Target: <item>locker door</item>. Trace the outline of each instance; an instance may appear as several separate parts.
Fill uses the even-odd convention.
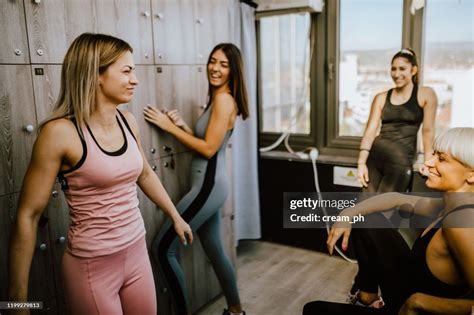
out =
[[[150,160],[155,159],[161,156],[165,156],[169,154],[169,152],[163,149],[163,140],[155,127],[145,121],[143,113],[143,108],[148,104],[156,104],[155,83],[155,74],[156,68],[153,66],[136,66],[136,73],[139,83],[135,90],[135,94],[131,102],[122,107],[130,111],[135,117],[140,131],[141,143],[147,159]]]
[[[194,64],[196,59],[196,54],[194,28],[193,0],[152,0],[153,22],[153,30],[155,58],[155,64]]]
[[[55,288],[56,286],[56,298],[59,314],[65,314],[67,309],[63,286],[63,279],[61,269],[63,254],[68,242],[68,230],[70,223],[69,211],[64,194],[62,192],[59,184],[55,184],[51,196],[50,200],[45,213],[49,220],[48,224],[50,244],[50,253],[53,265]]]
[[[52,112],[54,105],[58,98],[60,87],[61,65],[33,65],[31,68],[33,81],[35,104],[36,104],[37,122],[39,124],[48,117],[49,117]]]
[[[2,8],[0,11],[0,29],[2,30],[0,33],[0,41],[3,45],[0,45],[0,63],[11,64],[22,64],[29,63],[28,41],[26,31],[26,26],[23,1],[2,1]]]
[[[127,0],[109,1],[98,0],[96,3],[98,19],[98,32],[107,34],[121,38],[128,42],[132,47],[134,51],[135,64],[153,64],[152,20],[150,0],[139,0],[131,1]]]
[[[97,14],[95,6],[95,0],[48,0],[37,3],[34,1],[25,1],[25,6],[30,54],[32,63],[62,63],[65,54],[70,43],[80,34],[86,32],[97,32]]]
[[[178,109],[186,123],[193,129],[195,121],[193,112],[198,99],[196,88],[196,76],[192,71],[194,67],[190,66],[158,66],[156,76],[156,106],[161,109],[164,108],[168,110],[174,109]],[[170,135],[162,131],[158,131],[158,137],[162,139],[162,143],[172,149],[172,153],[177,153],[184,152],[189,150]]]
[[[29,162],[31,154],[31,150],[35,136],[36,122],[32,84],[32,80],[29,65],[0,65],[0,195],[3,195],[14,192],[19,192],[25,171]]]
[[[56,296],[50,249],[50,244],[47,224],[38,228],[37,241],[30,270],[28,297],[29,301],[43,301],[43,309],[37,312],[37,314],[57,314]],[[3,301],[8,300],[7,291],[7,282],[3,280],[8,278],[8,254],[10,234],[16,214],[19,194],[11,194],[0,197],[0,277],[2,281],[0,285],[0,297]]]
[[[231,13],[227,0],[194,0],[195,4],[195,25],[197,45],[197,64],[206,64],[210,53],[213,47],[220,43],[230,41],[230,27],[229,22]]]

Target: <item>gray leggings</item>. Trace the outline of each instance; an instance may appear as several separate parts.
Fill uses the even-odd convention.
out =
[[[191,167],[191,176],[192,188],[179,202],[176,207],[186,222],[190,225],[193,232],[197,232],[204,250],[211,263],[223,290],[228,306],[240,304],[234,269],[224,250],[220,234],[220,211],[227,197],[227,179],[224,172],[218,171],[217,164],[217,155],[204,163],[193,163]],[[186,286],[182,269],[176,258],[176,251],[181,244],[170,220],[167,221],[159,234],[155,239],[152,248],[153,256],[158,262],[162,273],[173,296],[175,306],[178,314],[184,314],[190,312]]]

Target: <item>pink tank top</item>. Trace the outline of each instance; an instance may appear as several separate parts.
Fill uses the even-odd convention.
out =
[[[82,129],[84,138],[81,137],[83,148],[83,155],[80,161],[72,169],[62,172],[58,176],[69,206],[71,219],[68,235],[68,249],[70,253],[76,256],[89,258],[111,254],[126,248],[145,235],[143,219],[138,207],[137,188],[136,182],[143,168],[143,161],[136,141],[123,115],[119,111],[116,117],[125,140],[123,147],[114,152],[107,152],[100,147],[88,126]]]

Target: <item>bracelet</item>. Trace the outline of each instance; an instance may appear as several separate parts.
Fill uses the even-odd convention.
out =
[[[365,151],[370,152],[370,149],[360,148],[360,151]]]

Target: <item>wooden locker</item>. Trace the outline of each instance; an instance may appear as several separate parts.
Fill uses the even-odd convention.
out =
[[[193,104],[192,114],[191,112],[192,117],[191,119],[194,125],[197,120],[204,112],[207,106],[208,95],[209,87],[209,83],[207,75],[207,65],[198,65],[194,67],[193,71],[195,75],[197,80],[196,85],[196,92],[197,102]]]
[[[194,111],[199,99],[199,91],[196,91],[196,76],[193,71],[194,66],[158,66],[156,74],[156,85],[155,89],[156,95],[156,106],[160,109],[178,109],[186,123],[193,129],[196,119]],[[169,134],[159,131],[159,138],[167,145],[172,148],[172,153],[178,153],[190,150]]]
[[[50,244],[50,253],[53,264],[54,278],[56,293],[56,298],[59,314],[65,314],[67,309],[65,294],[63,287],[64,280],[63,279],[61,270],[63,253],[67,246],[68,238],[68,231],[70,223],[69,209],[64,195],[59,184],[55,184],[51,196],[50,200],[44,214],[48,217],[48,225]]]
[[[51,250],[47,224],[38,227],[36,244],[30,270],[28,296],[28,301],[43,301],[43,309],[36,312],[36,314],[58,314],[56,299],[56,289],[54,281],[53,268],[53,264],[51,258]],[[19,194],[11,194],[0,197],[0,232],[0,269],[0,277],[2,281],[0,285],[0,297],[3,301],[8,300],[7,285],[9,276],[8,273],[8,256],[10,234],[15,218]]]
[[[231,12],[227,0],[194,0],[195,14],[195,26],[197,46],[197,64],[206,64],[211,51],[217,44],[230,41],[230,27],[229,22]]]
[[[35,138],[36,122],[36,117],[33,94],[31,73],[29,65],[0,65],[0,195],[4,195],[10,193],[19,192],[24,175],[30,159],[32,146]]]
[[[25,7],[31,62],[40,64],[49,63],[55,63],[60,64],[63,60],[70,43],[80,34],[86,32],[97,32],[97,11],[95,5],[95,0],[48,0],[37,3],[36,1],[25,1]]]
[[[152,0],[153,31],[155,59],[155,64],[194,64],[196,60],[196,45],[194,27],[193,0]]]
[[[149,0],[137,0],[133,1],[125,0],[96,0],[98,26],[96,31],[118,37],[126,41],[132,46],[134,58],[136,64],[153,64],[153,48],[151,7]]]
[[[59,95],[60,87],[61,65],[32,65],[31,69],[33,81],[34,95],[36,107],[37,119],[38,124],[39,124],[51,115],[55,104]]]
[[[145,155],[148,160],[152,160],[162,156],[170,155],[170,150],[165,150],[163,146],[169,146],[172,140],[170,135],[166,138],[162,137],[163,132],[158,130],[157,128],[145,121],[143,113],[144,108],[148,103],[153,105],[156,103],[155,88],[155,74],[156,68],[153,66],[136,66],[136,73],[139,83],[135,90],[135,94],[132,100],[129,104],[123,105],[119,108],[124,108],[130,111],[135,117],[139,128],[141,141]]]
[[[0,29],[2,30],[0,33],[0,41],[2,44],[0,47],[0,63],[9,64],[22,64],[29,63],[28,38],[27,40],[26,25],[23,1],[2,1],[2,8],[0,11]]]

